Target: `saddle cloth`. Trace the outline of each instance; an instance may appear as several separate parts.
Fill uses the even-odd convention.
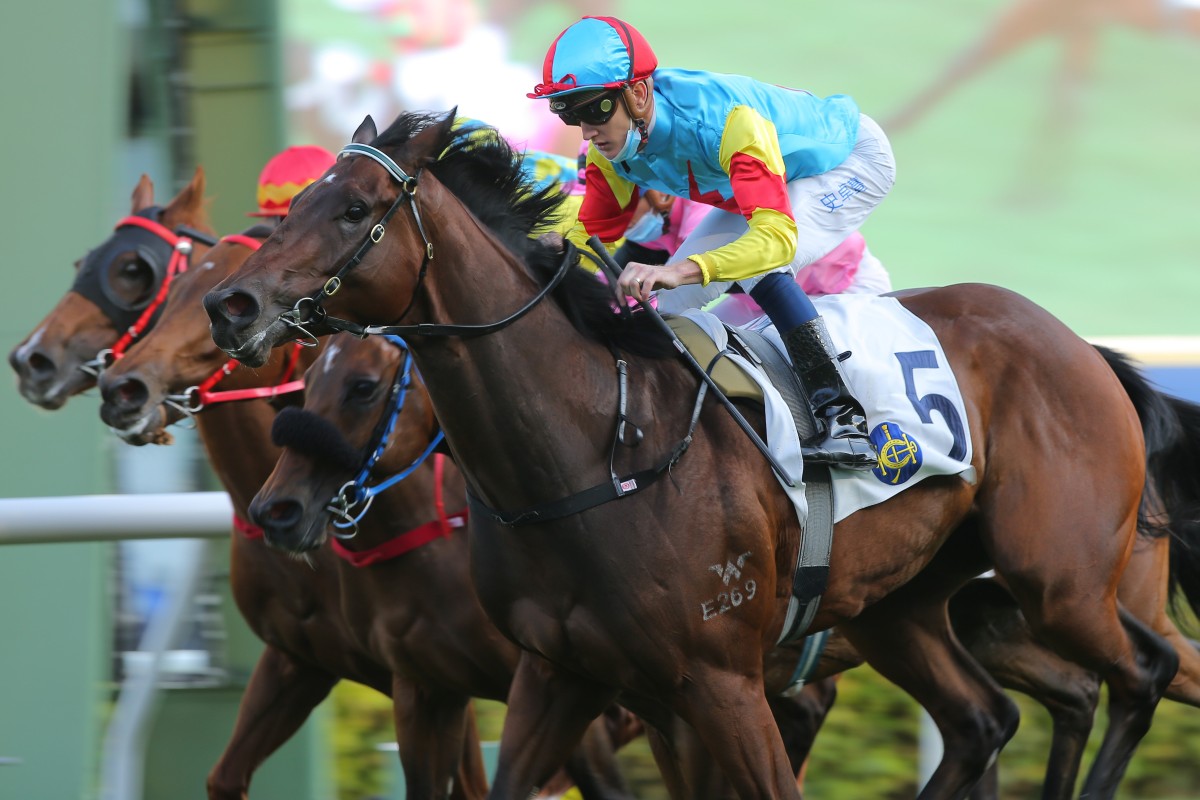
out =
[[[864,407],[871,435],[880,452],[880,466],[868,471],[833,469],[834,521],[840,521],[859,510],[883,502],[926,478],[938,475],[959,475],[973,484],[972,447],[961,391],[944,352],[932,329],[893,298],[870,295],[833,295],[813,299],[838,351],[852,351],[851,357],[840,364],[849,387]],[[747,359],[732,353],[725,356],[761,388],[766,416],[768,447],[795,479],[803,477],[800,445],[790,410],[764,373]],[[728,345],[728,333],[720,319],[703,311],[689,310],[680,315],[694,322],[722,350]],[[750,325],[786,354],[776,330],[763,319]],[[787,490],[796,508],[802,526],[806,521],[807,509],[801,488]]]

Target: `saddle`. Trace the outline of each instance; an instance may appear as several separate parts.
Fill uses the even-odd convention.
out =
[[[778,645],[800,640],[815,616],[820,597],[827,587],[833,531],[833,497],[831,476],[827,465],[806,462],[803,475],[808,512],[803,527],[787,615]],[[788,405],[801,441],[811,437],[817,429],[803,385],[783,353],[769,340],[753,330],[725,325],[731,350],[762,370]],[[760,387],[736,364],[719,351],[710,337],[689,318],[681,316],[667,316],[666,321],[699,364],[704,365],[712,378],[728,397],[747,400],[765,405],[766,400]]]

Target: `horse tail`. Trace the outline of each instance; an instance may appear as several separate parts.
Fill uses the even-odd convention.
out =
[[[1147,457],[1147,481],[1138,515],[1139,532],[1147,536],[1170,536],[1169,572],[1171,607],[1177,611],[1180,591],[1194,611],[1200,611],[1200,405],[1168,395],[1155,388],[1126,356],[1098,345],[1098,350],[1115,373],[1132,401],[1142,425]]]

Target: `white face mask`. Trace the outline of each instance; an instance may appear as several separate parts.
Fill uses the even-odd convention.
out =
[[[663,235],[664,223],[664,216],[652,210],[647,212],[625,231],[625,239],[637,243],[645,243],[655,241]]]
[[[637,153],[641,141],[640,132],[631,120],[629,129],[627,132],[625,142],[621,149],[611,160],[618,163],[626,161]]]

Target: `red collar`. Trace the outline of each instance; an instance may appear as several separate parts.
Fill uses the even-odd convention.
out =
[[[368,550],[356,551],[349,550],[339,539],[330,539],[332,550],[340,557],[355,567],[364,567],[395,558],[439,538],[448,537],[453,529],[465,526],[467,519],[467,510],[465,509],[457,514],[432,521],[402,534]]]

